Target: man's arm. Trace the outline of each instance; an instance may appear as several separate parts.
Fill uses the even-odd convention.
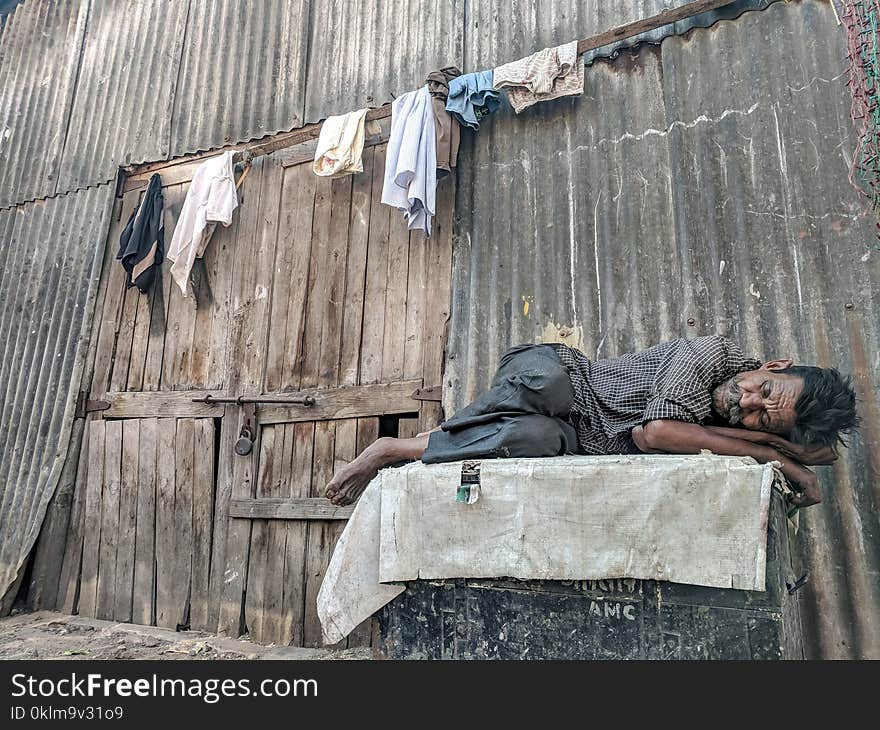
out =
[[[738,427],[703,426],[705,429],[723,436],[740,439],[770,446],[782,454],[793,458],[803,465],[831,465],[840,457],[834,446],[807,445],[807,446],[794,443],[777,434]]]
[[[816,475],[794,460],[785,456],[774,448],[763,443],[729,436],[699,425],[676,420],[654,420],[632,430],[632,437],[638,448],[647,453],[697,454],[705,448],[718,455],[750,456],[760,463],[775,461],[780,463],[785,476],[804,490],[791,500],[796,506],[803,507],[821,502],[821,493]]]

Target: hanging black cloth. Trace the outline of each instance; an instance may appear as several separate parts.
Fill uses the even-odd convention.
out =
[[[150,290],[165,257],[163,213],[164,201],[160,174],[154,174],[150,179],[146,192],[141,202],[132,213],[120,237],[120,247],[116,258],[120,261],[127,274],[127,287],[136,286],[143,294]]]

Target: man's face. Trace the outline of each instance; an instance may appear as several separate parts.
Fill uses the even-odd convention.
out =
[[[775,372],[791,365],[791,361],[783,360],[767,363],[757,370],[740,373],[713,390],[713,409],[732,425],[738,425],[749,429],[788,435],[796,423],[795,405],[803,389],[803,381],[800,377]]]

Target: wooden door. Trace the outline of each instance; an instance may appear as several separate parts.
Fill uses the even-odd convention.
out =
[[[193,272],[196,300],[182,298],[164,265],[162,279],[147,296],[124,288],[123,272],[114,258],[120,231],[142,191],[128,183],[117,223],[110,233],[94,334],[94,373],[84,388],[89,407],[108,407],[90,413],[62,573],[61,607],[80,613],[129,620],[124,605],[116,610],[116,595],[127,597],[132,523],[135,546],[131,620],[169,626],[188,625],[235,636],[247,631],[257,642],[302,645],[320,644],[315,599],[332,551],[351,509],[336,509],[321,495],[334,470],[355,456],[381,433],[407,435],[435,426],[440,417],[439,387],[450,292],[453,181],[440,185],[434,237],[408,232],[400,214],[380,204],[388,124],[385,119],[382,134],[368,140],[362,174],[330,181],[311,173],[314,141],[257,158],[240,192],[240,204],[230,228],[218,228]],[[233,449],[247,414],[240,405],[197,402],[203,395],[283,397],[312,394],[315,405],[256,404],[253,452],[239,457]],[[195,163],[179,163],[161,171],[166,209],[166,244],[170,241]],[[150,563],[148,535],[152,535],[153,593],[147,620],[145,570],[137,572],[138,561]],[[110,576],[110,553],[124,558],[115,575],[113,612],[101,576]],[[131,463],[148,470],[155,439],[156,473],[134,479]],[[350,646],[369,644],[368,625],[351,636]],[[138,516],[149,513],[148,493],[154,498],[154,522]],[[102,528],[97,544],[93,531],[98,518]],[[163,537],[170,524],[175,531],[170,542]],[[162,550],[175,545],[167,564]]]
[[[365,149],[363,174],[334,180],[318,178],[311,172],[310,155],[278,155],[271,163],[281,168],[268,173],[280,177],[279,228],[272,264],[274,274],[269,294],[267,355],[260,382],[263,394],[310,394],[317,400],[314,406],[264,404],[257,407],[259,433],[249,472],[255,477],[233,482],[226,576],[237,574],[248,557],[243,620],[248,633],[258,642],[315,646],[322,642],[315,600],[333,549],[351,509],[336,509],[322,495],[334,471],[353,458],[381,434],[410,435],[439,421],[439,402],[412,398],[416,390],[439,385],[443,342],[449,302],[451,183],[443,203],[447,206],[433,238],[409,232],[399,214],[380,203],[386,145],[379,143]],[[348,647],[370,644],[369,622],[348,638]]]

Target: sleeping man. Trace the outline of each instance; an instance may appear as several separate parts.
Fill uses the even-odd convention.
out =
[[[837,459],[837,444],[859,424],[851,382],[835,369],[793,365],[791,358],[762,363],[746,357],[735,343],[719,335],[675,340],[614,358],[591,361],[582,352],[561,344],[515,346],[503,356],[490,389],[431,432],[407,439],[381,438],[334,475],[325,492],[336,505],[353,504],[380,468],[400,461],[420,459],[426,463],[495,458],[543,457],[567,454],[697,454],[705,449],[719,455],[750,456],[760,462],[777,461],[796,491],[791,501],[800,508],[822,501],[818,480],[808,465],[830,464]]]

